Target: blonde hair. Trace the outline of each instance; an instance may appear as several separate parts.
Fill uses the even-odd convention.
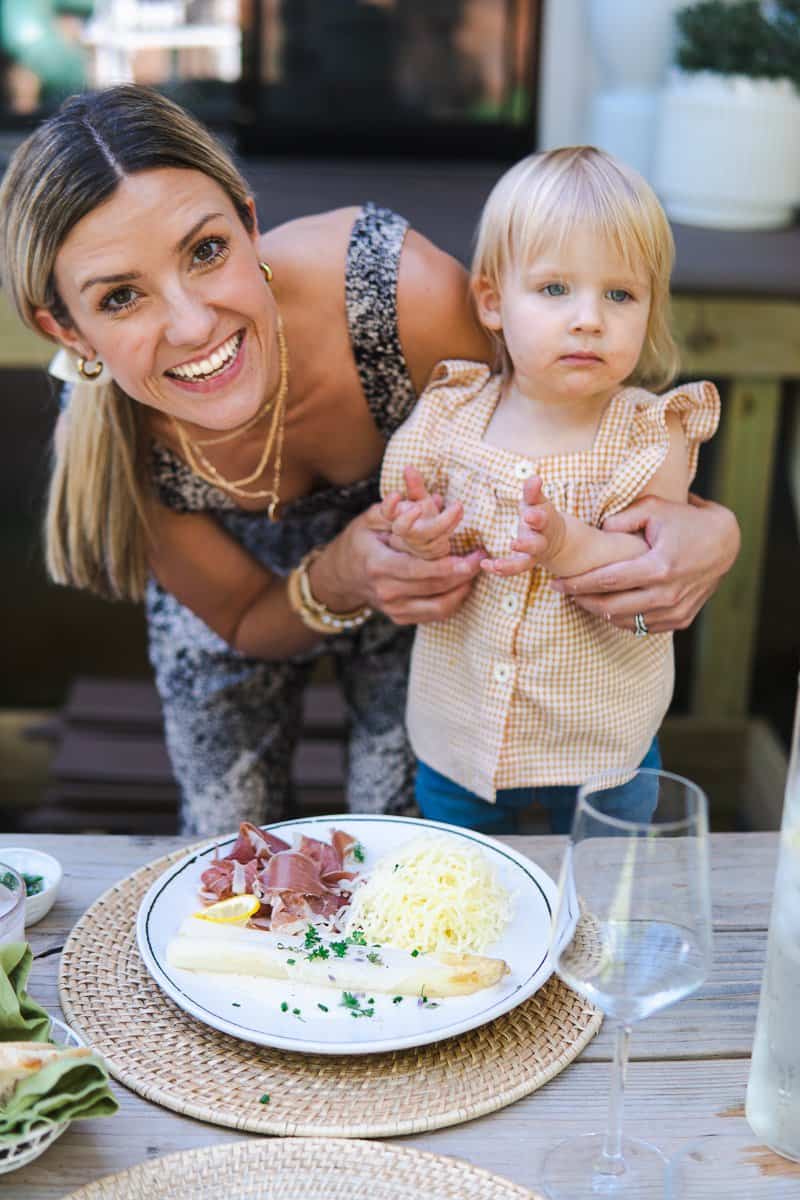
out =
[[[71,97],[20,146],[11,160],[0,190],[0,274],[10,299],[25,324],[45,337],[34,316],[36,309],[47,308],[62,326],[72,328],[72,319],[56,289],[54,267],[59,249],[76,223],[112,196],[126,175],[171,166],[200,171],[219,184],[229,196],[244,226],[252,233],[254,221],[248,203],[249,189],[222,146],[184,110],[157,93],[132,84]],[[151,492],[139,405],[113,381],[103,386],[76,384],[70,396],[67,427],[54,438],[53,462],[45,521],[46,562],[53,581],[85,588],[109,598],[142,599],[147,577],[147,506]]]
[[[606,153],[589,145],[557,149],[525,158],[506,172],[493,188],[483,210],[478,227],[472,266],[473,280],[484,278],[500,292],[505,275],[513,266],[527,263],[544,249],[545,244],[563,245],[574,230],[587,228],[611,243],[629,265],[643,264],[651,285],[651,301],[646,335],[640,359],[627,382],[660,391],[672,381],[679,367],[679,355],[669,325],[669,284],[674,258],[674,243],[669,223],[652,189],[638,173]],[[506,371],[511,365],[501,338],[500,347]]]

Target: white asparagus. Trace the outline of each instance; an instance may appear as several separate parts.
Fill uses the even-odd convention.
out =
[[[287,980],[342,990],[376,992],[407,996],[445,997],[470,994],[495,984],[509,971],[502,959],[449,952],[413,956],[409,952],[386,947],[350,945],[344,957],[337,957],[330,949],[331,942],[323,939],[319,944],[329,951],[327,958],[310,958],[302,934],[281,936],[245,927],[219,924],[190,917],[184,920],[177,935],[168,942],[167,959],[170,966],[193,971],[237,974]],[[371,952],[376,961],[367,959]]]

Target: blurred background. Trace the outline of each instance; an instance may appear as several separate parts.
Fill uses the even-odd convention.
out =
[[[128,80],[155,86],[206,121],[237,155],[256,195],[262,227],[325,208],[372,199],[398,210],[443,248],[468,263],[473,230],[485,194],[509,163],[535,149],[591,140],[627,160],[653,182],[674,224],[678,253],[673,292],[685,377],[712,377],[723,392],[723,426],[703,455],[696,489],[734,508],[744,532],[741,559],[698,623],[676,638],[678,685],[663,740],[666,763],[706,784],[716,828],[772,828],[778,823],[800,654],[798,516],[800,505],[800,226],[800,2],[713,0],[691,5],[670,0],[2,0],[0,7],[0,171],[24,134],[73,91]],[[56,400],[46,369],[50,347],[20,328],[4,300],[0,304],[0,549],[6,582],[0,597],[0,821],[6,829],[169,831],[175,824],[175,789],[165,754],[140,609],[49,585],[43,574],[39,530]],[[323,668],[309,701],[296,771],[298,809],[341,809],[343,715],[337,695]]]

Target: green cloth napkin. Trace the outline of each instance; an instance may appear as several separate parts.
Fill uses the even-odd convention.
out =
[[[28,996],[25,987],[33,961],[30,948],[25,942],[0,944],[0,1041],[49,1041],[50,1019],[44,1009]]]
[[[71,1058],[50,1063],[19,1083],[11,1097],[0,1108],[0,1144],[14,1142],[26,1136],[33,1125],[51,1125],[79,1117],[111,1116],[117,1111],[118,1105],[109,1088],[107,1071],[103,1061],[96,1053],[75,1059]],[[31,949],[24,943],[8,943],[0,946],[0,1041],[20,1041],[45,1042],[49,1040],[50,1017],[24,990],[32,963]]]
[[[15,1141],[27,1135],[33,1125],[56,1124],[70,1119],[106,1116],[112,1116],[119,1107],[109,1089],[107,1072],[103,1062],[95,1053],[79,1059],[68,1059],[51,1063],[18,1084],[13,1094],[4,1106],[0,1107],[0,1144]]]

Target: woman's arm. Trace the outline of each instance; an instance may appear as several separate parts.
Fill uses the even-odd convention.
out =
[[[588,612],[606,617],[621,628],[634,629],[634,613],[645,613],[649,630],[656,633],[687,629],[735,561],[740,547],[740,531],[734,513],[720,505],[690,494],[688,505],[647,496],[641,498],[624,511],[608,519],[604,528],[622,532],[643,534],[648,552],[633,561],[617,563],[578,576],[554,581],[553,587],[572,596],[577,604]]]
[[[208,515],[201,513],[179,514],[157,503],[148,514],[152,537],[148,561],[159,583],[235,649],[249,656],[281,661],[314,645],[321,637],[304,625],[289,604],[285,580],[268,571]],[[380,505],[374,505],[348,525],[311,565],[309,576],[314,596],[334,611],[345,612],[366,604],[401,624],[443,619],[456,610],[465,599],[478,568],[480,553],[428,562],[392,550],[385,543],[390,528],[380,513]]]

